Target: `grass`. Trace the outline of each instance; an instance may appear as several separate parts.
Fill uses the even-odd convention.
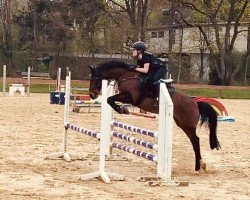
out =
[[[30,87],[30,93],[48,93],[52,91],[55,91],[56,89],[56,85],[54,84],[32,84]],[[90,86],[86,83],[81,83],[76,81],[72,83],[71,87],[74,88],[74,87],[81,88],[87,88]],[[89,92],[87,91],[79,91],[77,93],[82,94],[86,94]],[[2,84],[0,84],[0,92],[2,92],[3,88],[2,89]],[[9,89],[9,86],[6,86],[6,91],[10,90]]]
[[[248,90],[227,90],[211,89],[207,89],[202,88],[198,89],[176,89],[188,95],[193,96],[201,96],[213,98],[233,99],[250,99],[250,91]],[[32,84],[30,90],[31,93],[48,93],[51,91],[55,91],[55,86],[54,84],[50,85],[46,84]],[[81,88],[83,87],[88,88],[88,84],[87,83],[83,83],[85,84],[76,81],[72,83],[72,87],[76,87]],[[89,92],[87,91],[78,91],[77,93],[83,94],[87,94]],[[0,91],[2,91],[2,85],[0,85]],[[8,87],[6,89],[8,92]]]
[[[193,96],[201,96],[213,98],[231,99],[250,99],[250,91],[248,90],[228,90],[210,89],[181,89],[183,90],[178,89],[178,91],[180,91],[188,95]]]

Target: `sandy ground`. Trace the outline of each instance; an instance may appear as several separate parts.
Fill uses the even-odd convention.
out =
[[[200,175],[194,174],[194,155],[191,144],[185,134],[174,124],[173,149],[173,176],[189,180],[190,184],[186,187],[149,187],[135,179],[140,176],[155,176],[156,170],[154,163],[119,150],[114,150],[115,154],[128,157],[129,161],[107,161],[107,171],[118,173],[126,176],[126,181],[114,181],[109,184],[105,184],[99,180],[77,181],[77,175],[89,173],[96,171],[98,167],[98,162],[92,159],[87,155],[99,153],[97,140],[69,130],[68,144],[68,151],[73,155],[82,158],[71,162],[66,162],[62,160],[45,160],[44,155],[61,151],[63,124],[63,106],[49,104],[49,94],[32,94],[31,97],[0,97],[0,139],[1,143],[0,158],[0,199],[82,199],[107,199],[112,200],[116,199],[153,200],[180,199],[236,199],[250,199],[250,145],[249,141],[250,127],[250,100],[221,100],[230,114],[238,120],[234,123],[220,123],[218,129],[218,137],[222,147],[220,151],[209,149],[207,128],[198,128],[198,134],[200,138],[202,155],[208,169]],[[72,113],[70,117],[71,121],[90,129],[100,130],[100,113]],[[153,130],[157,128],[157,119],[149,119],[133,116],[117,116],[117,118],[126,122]]]

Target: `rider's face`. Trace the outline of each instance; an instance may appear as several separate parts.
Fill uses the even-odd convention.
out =
[[[133,58],[138,58],[139,53],[138,52],[136,49],[133,49],[132,52]]]

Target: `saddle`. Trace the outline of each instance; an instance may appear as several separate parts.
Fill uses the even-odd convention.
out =
[[[158,97],[158,94],[156,94],[156,89],[151,82],[150,79],[142,79],[142,81],[140,85],[141,94],[142,94],[140,98],[138,100],[136,104],[138,105],[146,98],[152,98],[154,99]],[[175,91],[175,87],[172,86],[173,79],[160,79],[160,82],[162,82],[166,84],[168,91],[171,97]]]

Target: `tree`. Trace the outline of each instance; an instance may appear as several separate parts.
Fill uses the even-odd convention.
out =
[[[98,51],[98,47],[100,47],[99,43],[100,43],[99,39],[98,39],[100,30],[97,29],[97,25],[101,17],[103,17],[103,13],[105,4],[104,5],[103,1],[98,0],[88,1],[80,1],[72,0],[68,5],[69,10],[71,14],[71,20],[74,21],[76,27],[80,36],[79,42],[84,50],[90,52],[94,57],[94,53]]]
[[[7,64],[9,71],[10,74],[14,75],[15,69],[15,67],[13,61],[13,56],[12,41],[11,22],[11,0],[0,0],[0,7],[2,30],[2,40],[1,44],[3,56],[4,64]]]
[[[232,79],[232,74],[237,68],[233,66],[231,60],[236,39],[238,35],[241,31],[239,31],[239,27],[246,14],[246,10],[248,5],[248,0],[239,0],[241,1],[234,0],[226,1],[222,0],[218,1],[212,0],[169,0],[177,4],[178,4],[178,8],[187,8],[192,11],[193,15],[190,17],[183,16],[181,10],[179,12],[181,13],[183,22],[187,25],[191,27],[197,27],[201,33],[205,41],[210,53],[212,59],[214,59],[216,54],[219,54],[218,65],[215,65],[216,73],[222,84],[228,85]],[[214,40],[208,35],[205,28],[208,24],[212,28],[214,33]],[[225,30],[223,33],[221,24],[225,24]]]
[[[59,64],[59,57],[60,53],[66,49],[67,45],[67,41],[71,39],[74,34],[72,29],[73,25],[73,19],[72,21],[68,19],[69,18],[66,5],[58,1],[42,0],[29,0],[28,5],[26,10],[20,10],[15,16],[15,22],[19,28],[19,45],[22,51],[28,49],[31,55],[32,64],[35,67],[37,67],[38,54],[44,50],[49,49],[49,54],[54,54],[54,68],[57,68]],[[67,22],[71,21],[71,23]]]
[[[121,1],[111,0],[107,0],[108,6],[112,7],[116,6],[121,14],[126,13],[125,17],[129,20],[131,27],[131,37],[128,39],[132,42],[139,41],[137,40],[145,41],[145,34],[146,22],[148,11],[148,7],[149,1],[147,0],[125,0]]]

